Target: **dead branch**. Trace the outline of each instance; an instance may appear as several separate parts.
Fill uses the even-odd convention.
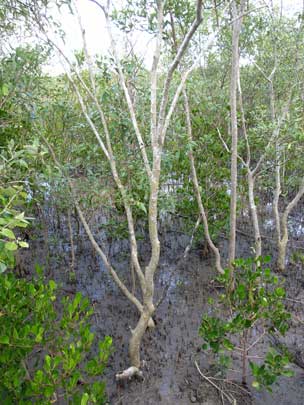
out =
[[[231,397],[210,379],[210,378],[203,374],[198,365],[196,361],[195,360],[195,365],[198,371],[202,378],[203,378],[217,390],[222,395],[228,400],[230,404],[232,404],[236,403],[236,402],[235,398],[231,395]]]

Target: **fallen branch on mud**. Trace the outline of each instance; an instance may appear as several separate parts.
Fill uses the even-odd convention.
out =
[[[196,361],[195,360],[195,365],[200,375],[210,384],[219,391],[221,395],[225,397],[229,402],[231,404],[236,404],[236,399],[231,395],[229,395],[225,392],[208,377],[202,373]]]
[[[136,376],[137,377],[143,378],[143,373],[136,367],[132,366],[120,373],[116,374],[116,380],[119,381],[129,379]]]

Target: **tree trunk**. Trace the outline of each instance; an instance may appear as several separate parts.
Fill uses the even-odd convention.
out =
[[[278,252],[277,263],[277,267],[280,272],[283,272],[285,269],[286,256],[286,252],[288,240],[288,235],[287,238],[283,238],[279,241],[278,242]]]
[[[284,271],[286,266],[285,267],[286,259],[286,252],[288,240],[288,218],[291,212],[295,207],[303,196],[304,194],[304,178],[300,187],[297,194],[293,199],[287,206],[282,216],[281,225],[281,231],[282,235],[278,240],[278,254],[277,265],[279,271]]]
[[[203,0],[196,0],[196,15],[193,22],[185,36],[167,72],[160,99],[158,95],[160,87],[158,81],[158,66],[161,54],[161,47],[163,39],[163,0],[157,0],[158,16],[158,31],[151,73],[151,112],[151,131],[150,138],[153,157],[150,162],[139,126],[137,122],[137,112],[133,101],[128,89],[114,39],[111,32],[111,25],[109,15],[109,9],[98,2],[93,1],[103,12],[106,19],[112,50],[117,67],[121,87],[124,93],[133,127],[141,154],[145,171],[149,180],[150,194],[148,216],[151,255],[149,263],[144,271],[139,263],[136,237],[131,205],[127,194],[127,190],[120,178],[111,141],[111,136],[106,118],[99,100],[95,80],[95,73],[92,69],[92,65],[86,42],[85,30],[82,26],[81,17],[78,12],[78,20],[82,35],[84,53],[89,73],[90,84],[87,85],[82,76],[57,45],[51,39],[50,41],[70,68],[66,73],[72,85],[84,116],[95,136],[110,166],[113,178],[122,198],[127,219],[132,263],[134,271],[138,278],[142,296],[142,302],[136,297],[134,290],[131,292],[119,277],[102,248],[97,243],[78,202],[72,181],[68,179],[77,211],[86,232],[94,248],[102,259],[106,267],[116,283],[128,299],[136,306],[140,313],[140,318],[132,334],[129,344],[131,367],[117,375],[118,379],[129,378],[135,375],[141,375],[140,366],[140,347],[143,336],[147,328],[154,326],[152,316],[154,312],[153,298],[154,294],[154,275],[158,267],[160,254],[160,244],[158,236],[158,198],[161,168],[161,161],[166,133],[179,97],[186,80],[192,69],[188,69],[183,73],[180,83],[171,102],[170,98],[174,73],[179,65],[188,47],[191,40],[202,20]],[[84,93],[95,106],[99,114],[104,132],[101,133],[91,118]],[[60,167],[52,148],[48,145],[56,164]]]
[[[207,215],[205,211],[200,192],[200,190],[195,164],[194,157],[191,147],[188,154],[189,157],[191,170],[191,175],[195,193],[200,213],[203,223],[205,236],[207,241],[208,245],[213,252],[215,257],[215,264],[216,270],[220,273],[224,273],[221,263],[221,258],[219,250],[215,245],[212,240],[210,235]],[[189,104],[188,98],[186,90],[183,91],[185,110],[186,114],[187,128],[188,139],[190,143],[193,141],[191,120]]]
[[[260,257],[262,253],[261,237],[258,218],[257,209],[254,199],[254,188],[255,180],[252,174],[252,172],[248,167],[248,189],[249,203],[252,221],[254,230],[255,246],[255,257],[256,259]]]
[[[244,10],[245,4],[244,0],[241,1],[240,7],[237,7],[237,2],[234,0],[232,3],[232,15],[233,21],[232,44],[231,74],[230,89],[231,128],[231,137],[232,141],[231,150],[231,187],[230,210],[230,225],[229,248],[229,265],[232,270],[232,264],[235,259],[236,243],[236,219],[237,197],[237,173],[238,145],[237,109],[237,88],[239,73],[239,39],[242,22],[242,18],[241,16]]]
[[[129,342],[129,354],[130,358],[131,366],[135,367],[139,370],[141,365],[140,358],[140,347],[143,336],[148,326],[149,320],[152,315],[149,310],[145,309],[142,313],[138,322],[134,330],[132,330],[132,334],[131,338]]]

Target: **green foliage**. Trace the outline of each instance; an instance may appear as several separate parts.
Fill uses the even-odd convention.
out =
[[[32,134],[32,125],[35,114],[34,107],[34,102],[37,97],[38,90],[42,85],[42,76],[41,65],[47,56],[41,47],[32,48],[27,46],[25,47],[18,47],[1,58],[0,73],[0,146],[7,144],[10,139],[14,139],[19,143],[25,142]]]
[[[276,381],[277,377],[281,376],[292,377],[294,374],[292,370],[288,369],[290,358],[289,354],[279,354],[275,349],[269,349],[265,357],[265,362],[261,365],[255,364],[257,363],[249,362],[250,366],[254,380],[252,384],[255,388],[259,389],[264,386],[271,392],[271,385]]]
[[[138,29],[143,30],[151,34],[156,32],[157,28],[157,2],[149,0],[127,0],[123,8],[116,10],[112,13],[112,18],[121,30],[128,32]],[[165,19],[169,19],[170,15],[173,16],[177,27],[181,30],[181,34],[184,35],[195,17],[195,8],[190,0],[167,0],[164,5],[164,15]],[[171,26],[168,21],[164,26],[163,33],[163,38],[169,41],[172,36],[172,31]]]
[[[8,267],[13,268],[15,261],[15,251],[19,248],[29,247],[27,243],[15,234],[15,228],[23,228],[27,226],[28,222],[24,215],[24,212],[20,212],[16,207],[21,204],[24,204],[27,195],[24,191],[22,186],[13,186],[9,187],[0,187],[0,273],[3,273]]]
[[[56,294],[56,283],[51,280],[45,284],[41,278],[30,282],[23,279],[17,279],[12,273],[6,273],[0,277],[0,328],[1,332],[0,345],[0,366],[1,374],[0,393],[3,405],[15,403],[22,404],[50,404],[63,398],[70,403],[77,404],[105,404],[105,385],[100,379],[111,353],[112,339],[108,337],[98,343],[98,355],[88,357],[94,341],[94,335],[90,330],[89,319],[93,312],[89,305],[88,299],[77,293],[74,298],[64,297],[60,306]]]
[[[221,308],[225,308],[230,315],[228,319],[206,315],[203,316],[199,332],[204,341],[203,349],[210,349],[217,355],[234,351],[241,351],[243,360],[247,363],[247,351],[253,349],[258,341],[265,335],[275,333],[285,335],[289,327],[290,314],[286,310],[283,302],[285,291],[277,276],[273,274],[269,268],[264,268],[263,264],[269,261],[269,257],[256,259],[237,259],[234,264],[235,270],[234,288],[231,288],[230,270],[226,269],[224,274],[216,278],[223,286],[225,292],[220,295]],[[291,376],[291,372],[288,368],[288,356],[277,353],[274,349],[270,349],[266,355],[262,365],[250,362],[251,369],[255,379],[253,386],[257,388],[264,387],[269,388],[279,375]],[[263,330],[260,338],[251,339],[251,333],[253,329],[257,332]],[[243,370],[243,381],[246,381],[246,366]]]
[[[56,295],[57,284],[52,280],[46,283],[42,277],[42,270],[38,267],[39,278],[31,281],[16,278],[14,274],[7,272],[0,275],[0,370],[1,376],[0,391],[1,403],[9,405],[13,403],[24,404],[50,404],[64,399],[75,404],[101,404],[105,402],[105,385],[100,379],[111,353],[112,340],[109,336],[99,343],[97,356],[90,356],[95,336],[90,329],[89,319],[93,312],[89,305],[89,300],[77,292],[74,298],[64,297],[60,303]],[[0,269],[2,273],[8,268],[14,268],[14,255],[19,248],[27,247],[27,243],[15,234],[17,229],[28,226],[28,221],[19,208],[25,205],[28,195],[22,186],[12,185],[0,188]],[[9,171],[16,166],[24,151],[14,151],[13,158],[4,160],[6,172],[2,177],[9,176]],[[36,155],[39,148],[35,143],[29,147],[30,153]]]

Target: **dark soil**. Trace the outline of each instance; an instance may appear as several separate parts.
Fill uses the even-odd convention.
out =
[[[212,281],[215,275],[211,259],[203,256],[203,249],[197,248],[192,251],[186,260],[179,260],[189,238],[171,227],[162,232],[162,252],[161,261],[156,278],[156,301],[161,300],[155,315],[156,328],[146,333],[143,342],[141,356],[143,363],[144,378],[120,383],[115,382],[115,374],[129,366],[128,359],[128,342],[130,331],[136,324],[138,317],[137,311],[125,298],[106,272],[103,265],[95,255],[91,246],[82,230],[75,240],[76,263],[75,268],[75,281],[70,272],[71,253],[66,223],[62,218],[60,227],[55,224],[49,228],[48,235],[53,238],[47,241],[47,248],[44,239],[31,240],[31,250],[18,260],[21,269],[33,268],[35,261],[46,266],[45,251],[49,252],[48,268],[52,270],[50,276],[63,283],[63,294],[80,291],[89,297],[94,307],[93,328],[100,339],[108,333],[112,336],[115,350],[105,375],[110,405],[166,405],[186,405],[194,403],[209,405],[229,404],[229,400],[223,394],[200,376],[195,364],[208,376],[214,376],[217,370],[212,364],[212,360],[200,349],[202,342],[198,335],[198,330],[203,312],[210,311],[207,299],[216,293]],[[275,384],[273,394],[253,392],[252,398],[243,387],[218,380],[213,380],[219,388],[235,398],[237,404],[259,404],[302,405],[304,401],[304,376],[302,368],[295,366],[295,378],[283,378]],[[113,263],[118,270],[121,277],[130,284],[128,249],[128,242],[124,240],[108,243],[100,233],[100,240],[109,252]],[[297,354],[299,359],[304,352],[303,341],[303,305],[289,300],[290,309],[302,322],[294,324],[285,341]],[[298,263],[292,269],[287,278],[287,286],[294,300],[304,301],[302,279],[303,269]],[[239,255],[250,254],[250,239],[241,236],[238,247]],[[142,262],[148,259],[147,243],[144,239],[139,245]],[[229,376],[237,382],[239,378],[239,372]],[[225,249],[225,240],[221,247]]]

